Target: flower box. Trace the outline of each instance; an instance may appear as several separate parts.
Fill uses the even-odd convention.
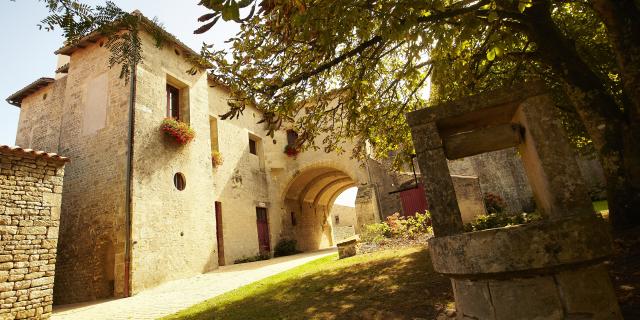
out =
[[[171,137],[175,139],[179,144],[184,145],[188,144],[195,137],[195,133],[193,129],[186,123],[172,118],[165,118],[162,122],[161,129],[166,135]]]
[[[296,147],[292,145],[286,145],[284,151],[285,154],[290,157],[296,157],[300,152],[299,148]]]

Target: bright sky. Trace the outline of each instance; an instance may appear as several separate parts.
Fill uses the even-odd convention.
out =
[[[336,199],[334,204],[343,205],[341,206],[355,207],[355,200],[357,192],[357,187],[352,187],[342,192]]]
[[[56,56],[52,53],[62,45],[63,39],[60,32],[48,32],[38,29],[37,24],[47,15],[47,11],[43,3],[36,0],[20,0],[14,1],[0,0],[0,25],[2,44],[0,52],[0,111],[0,144],[14,145],[19,113],[19,108],[10,105],[4,101],[7,97],[40,77],[53,77],[56,65]],[[239,30],[236,24],[220,22],[210,31],[202,35],[194,35],[192,31],[199,26],[197,18],[207,11],[204,7],[197,6],[198,0],[113,0],[118,6],[127,11],[138,9],[146,16],[150,18],[157,17],[167,30],[193,49],[198,52],[203,41],[215,44],[217,49],[225,47],[224,41],[235,34]],[[104,0],[83,0],[89,4],[104,4]]]

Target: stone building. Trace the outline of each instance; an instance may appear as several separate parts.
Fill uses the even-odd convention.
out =
[[[356,208],[342,205],[334,204],[331,210],[331,214],[333,221],[333,234],[334,244],[341,240],[348,238],[356,234],[357,218],[355,209]]]
[[[52,310],[55,267],[64,167],[68,159],[54,154],[0,145],[0,307],[0,319],[50,318]]]
[[[308,150],[290,158],[283,151],[295,135],[287,126],[270,137],[259,122],[261,115],[257,109],[248,108],[239,119],[221,121],[218,116],[226,112],[228,91],[205,73],[207,65],[196,63],[198,55],[173,36],[137,12],[142,22],[143,62],[138,65],[128,84],[119,78],[120,68],[109,68],[109,51],[103,47],[106,40],[98,34],[92,34],[75,44],[58,49],[59,61],[55,78],[40,78],[6,99],[21,109],[16,144],[26,147],[54,151],[70,157],[63,189],[54,296],[56,305],[104,298],[129,296],[164,282],[196,275],[243,258],[271,252],[280,239],[296,239],[299,251],[315,250],[333,245],[331,207],[336,197],[347,188],[359,187],[356,202],[357,224],[373,223],[378,220],[377,194],[364,167],[357,161],[341,155]],[[160,130],[161,122],[168,116],[178,117],[195,131],[196,137],[187,145],[179,145]],[[151,34],[160,31],[166,39],[162,46],[157,48]],[[222,155],[223,164],[216,166],[211,162],[214,150]],[[185,73],[193,67],[199,71],[195,74]],[[344,149],[354,148],[347,142]]]

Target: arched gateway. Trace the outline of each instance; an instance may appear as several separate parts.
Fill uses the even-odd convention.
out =
[[[346,189],[357,186],[360,192],[369,188],[367,181],[362,181],[356,176],[343,169],[328,165],[320,165],[306,168],[293,174],[283,191],[283,226],[282,237],[297,240],[297,249],[303,251],[317,250],[335,245],[332,235],[334,229],[333,222],[330,215],[333,204],[338,196]],[[376,219],[371,212],[363,212],[364,205],[357,203],[356,210],[357,221]]]

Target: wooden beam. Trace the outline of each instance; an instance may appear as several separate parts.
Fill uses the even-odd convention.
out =
[[[471,156],[483,153],[500,150],[518,145],[521,141],[524,129],[518,124],[505,124],[457,134],[445,137],[443,137],[443,146],[447,159],[452,160]]]

